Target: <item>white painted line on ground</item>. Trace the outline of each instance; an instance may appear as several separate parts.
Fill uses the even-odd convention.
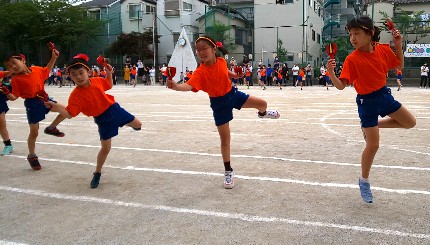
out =
[[[430,234],[411,233],[388,229],[374,228],[352,225],[348,225],[324,222],[306,221],[285,218],[271,217],[257,216],[240,213],[232,213],[193,209],[160,205],[149,205],[133,202],[118,201],[110,199],[99,198],[88,196],[66,195],[66,194],[46,192],[41,190],[23,189],[6,186],[0,186],[0,190],[11,192],[19,193],[63,200],[68,200],[82,202],[94,203],[125,207],[155,210],[177,213],[219,218],[223,218],[241,220],[249,222],[254,222],[277,223],[300,226],[304,226],[326,228],[330,228],[342,230],[350,230],[358,232],[371,233],[376,233],[389,236],[393,236],[408,237],[422,239],[430,239]]]
[[[8,241],[0,240],[0,245],[28,245],[24,243],[17,243]]]
[[[300,180],[288,179],[269,177],[260,177],[240,175],[235,175],[235,178],[240,179],[252,180],[259,181],[266,181],[282,183],[286,183],[303,185],[316,186],[326,187],[341,188],[358,189],[359,188],[357,184],[326,183],[305,181]],[[106,164],[104,168],[120,169],[122,170],[137,171],[156,172],[160,173],[181,174],[197,175],[210,176],[225,176],[220,173],[207,172],[195,171],[183,170],[161,169],[138,167],[131,166],[123,167],[111,165]],[[396,189],[392,189],[372,186],[372,190],[377,191],[393,193],[402,194],[413,194],[430,195],[430,191],[418,190]],[[44,158],[39,157],[39,160],[55,162],[76,164],[81,165],[96,166],[96,163],[85,162],[81,161],[75,161],[58,159]],[[17,158],[26,159],[26,156],[9,155],[6,157],[13,157]]]
[[[341,162],[326,161],[314,160],[300,159],[296,159],[281,157],[275,157],[252,155],[232,154],[231,157],[242,158],[263,159],[284,161],[291,162],[295,162],[317,164],[324,164],[333,165],[346,166],[361,167],[361,165],[357,164]],[[169,153],[182,154],[194,155],[205,156],[220,157],[222,154],[208,153],[196,152],[173,150],[168,150],[154,149],[131,147],[120,147],[112,146],[112,149],[129,150],[141,151],[154,152]],[[412,166],[380,165],[375,164],[371,166],[374,168],[379,168],[396,169],[407,170],[426,171],[430,171],[430,168],[416,167]],[[100,148],[100,145],[94,145],[72,144],[64,143],[42,142],[36,142],[37,144],[44,145],[51,145],[62,146],[75,147]],[[27,141],[19,141],[15,140],[12,142],[27,143]]]

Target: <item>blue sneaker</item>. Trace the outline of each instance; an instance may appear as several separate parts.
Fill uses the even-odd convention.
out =
[[[373,196],[371,192],[370,185],[370,183],[368,182],[364,182],[360,177],[359,182],[359,186],[361,194],[362,199],[367,203],[373,203]]]
[[[14,149],[15,148],[11,145],[7,146],[5,146],[1,154],[2,156],[5,155],[9,155]]]
[[[93,189],[98,187],[101,175],[101,173],[93,173],[93,177],[91,183],[90,182],[90,187]]]

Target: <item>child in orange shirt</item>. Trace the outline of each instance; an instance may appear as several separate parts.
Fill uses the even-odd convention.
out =
[[[266,88],[265,84],[266,80],[266,67],[267,66],[263,65],[260,71],[260,80],[258,81],[259,85],[263,87],[263,90],[267,89]]]
[[[137,82],[136,76],[137,72],[137,70],[136,66],[133,66],[131,70],[130,80],[131,78],[130,84],[133,84],[133,87],[135,87]]]
[[[199,57],[201,61],[201,65],[195,70],[190,80],[183,84],[178,84],[172,80],[167,80],[167,86],[173,90],[182,91],[191,91],[196,92],[200,90],[207,92],[209,96],[214,117],[221,141],[221,152],[225,170],[224,187],[230,189],[234,187],[234,173],[230,163],[230,141],[231,137],[230,132],[229,123],[233,118],[233,114],[232,109],[235,108],[239,110],[242,108],[254,108],[258,109],[258,118],[268,118],[277,119],[281,115],[275,110],[267,110],[267,102],[259,98],[244,93],[233,88],[230,79],[232,77],[239,78],[237,74],[229,70],[225,59],[215,55],[218,49],[225,55],[229,52],[224,48],[220,42],[215,42],[210,36],[201,36],[195,41],[196,49],[196,53]]]
[[[70,94],[67,106],[50,102],[46,103],[52,110],[58,112],[65,117],[69,119],[76,116],[81,112],[87,116],[93,116],[95,122],[98,126],[101,144],[101,148],[97,157],[97,164],[90,186],[92,188],[97,188],[99,184],[101,175],[101,171],[109,152],[111,148],[111,139],[118,134],[118,128],[126,125],[131,127],[136,130],[140,130],[142,123],[136,118],[121,107],[115,101],[113,96],[104,93],[113,87],[112,68],[109,64],[106,71],[108,78],[94,77],[90,78],[91,70],[87,63],[89,59],[85,54],[79,54],[73,58],[67,67],[67,70],[71,78],[77,85]]]
[[[397,91],[399,91],[401,88],[402,86],[401,82],[402,82],[403,75],[402,77],[402,70],[400,69],[396,69],[396,75],[398,87]]]
[[[369,177],[370,171],[374,158],[379,147],[379,128],[413,128],[416,124],[416,119],[406,108],[393,98],[390,89],[386,87],[386,76],[388,69],[393,68],[402,69],[404,65],[404,57],[402,49],[402,38],[398,30],[392,31],[394,45],[396,50],[395,55],[389,46],[377,43],[379,40],[380,29],[374,25],[373,20],[366,16],[363,16],[357,19],[353,19],[349,21],[346,27],[348,30],[351,44],[354,46],[355,50],[346,57],[340,77],[336,77],[334,70],[336,66],[336,60],[330,59],[327,64],[328,73],[336,88],[342,90],[348,85],[354,83],[354,87],[358,94],[356,98],[361,125],[366,144],[361,160],[361,176],[359,179],[359,186],[362,199],[367,203],[373,203],[373,196],[370,187]],[[385,118],[378,120],[379,116],[384,117],[388,115],[389,118]]]
[[[11,88],[10,84],[6,84],[2,82],[4,77],[10,76],[12,72],[6,71],[0,71],[0,134],[3,140],[4,145],[5,145],[1,155],[8,155],[12,152],[14,148],[11,143],[11,142],[7,128],[6,121],[6,113],[7,113],[9,109],[7,103],[8,99],[15,99],[15,98],[10,92]]]
[[[33,170],[40,170],[41,166],[38,160],[35,150],[39,127],[39,122],[45,119],[45,115],[49,112],[49,109],[45,107],[44,102],[50,99],[44,89],[44,84],[58,57],[58,51],[54,49],[52,52],[52,56],[46,67],[33,66],[27,67],[25,63],[26,61],[24,55],[10,55],[5,58],[4,62],[8,70],[12,72],[13,76],[11,81],[13,98],[9,97],[10,100],[14,100],[20,97],[25,99],[24,103],[30,130],[27,141],[29,153],[27,159]],[[49,126],[45,128],[44,133],[60,137],[64,137],[64,133],[60,132],[56,127],[59,123],[65,119],[62,115],[58,115],[55,119]]]
[[[303,81],[305,78],[305,70],[304,68],[300,68],[300,70],[299,74],[297,78],[298,83],[300,86],[302,91],[303,89]]]

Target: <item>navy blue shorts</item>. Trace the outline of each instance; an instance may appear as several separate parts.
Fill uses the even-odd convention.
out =
[[[402,80],[402,75],[397,75],[397,79]]]
[[[220,126],[232,120],[233,118],[233,108],[240,110],[245,102],[246,102],[250,94],[246,94],[233,88],[232,88],[229,93],[223,96],[217,97],[210,97],[210,101],[216,126]]]
[[[391,93],[391,89],[385,86],[380,89],[369,94],[363,95],[357,95],[356,100],[358,107],[358,113],[361,121],[361,125],[363,128],[374,127],[378,125],[378,116],[384,117],[388,115],[397,111],[401,107],[401,103],[395,100]]]
[[[236,84],[238,81],[238,79],[232,78],[231,79],[234,84]]]
[[[131,79],[135,79],[137,77],[133,74],[130,74]]]
[[[266,81],[266,76],[261,76],[260,79],[260,81],[264,81],[262,82]]]
[[[251,81],[251,77],[250,76],[246,76],[246,81],[250,82]]]
[[[7,113],[9,109],[6,101],[0,101],[0,114],[4,112]]]
[[[41,99],[35,98],[29,98],[25,99],[24,104],[26,109],[27,119],[29,124],[34,124],[38,123],[46,118],[45,116],[50,110],[49,108],[45,107],[44,103]]]
[[[329,77],[329,76],[324,75],[323,78],[322,78],[325,83],[331,84],[332,83],[330,78]]]
[[[100,137],[100,140],[107,140],[117,135],[118,135],[118,129],[123,126],[133,121],[135,117],[121,107],[120,107],[118,103],[115,103],[100,115],[94,118],[95,123],[98,125],[98,129]]]

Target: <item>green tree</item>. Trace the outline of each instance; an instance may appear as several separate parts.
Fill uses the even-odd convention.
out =
[[[280,61],[284,61],[286,60],[286,56],[288,52],[286,48],[284,47],[283,46],[283,41],[280,39],[278,39],[278,41],[276,53]]]
[[[108,53],[113,55],[124,56],[124,55],[131,56],[136,56],[142,59],[152,58],[154,54],[152,50],[149,47],[149,45],[153,44],[153,38],[152,31],[148,30],[143,33],[133,32],[126,34],[123,33],[118,36],[117,41],[111,44],[111,45],[108,49]],[[155,42],[158,43],[158,37],[157,35]]]
[[[233,51],[236,47],[235,43],[235,39],[229,35],[229,30],[230,32],[231,27],[224,24],[219,21],[215,21],[212,26],[208,26],[206,29],[206,34],[213,38],[217,41],[222,41],[223,45],[229,52]]]
[[[62,54],[60,58],[67,59],[70,55],[70,51],[78,45],[84,44],[91,39],[97,39],[98,30],[102,30],[103,22],[89,17],[86,10],[77,6],[73,6],[66,0],[47,0],[41,1],[33,0],[31,1],[20,1],[12,3],[7,3],[8,1],[1,5],[0,12],[0,40],[3,42],[0,49],[0,53],[4,56],[5,52],[15,52],[26,53],[29,62],[33,62],[42,63],[42,60],[46,62],[49,52],[46,46],[47,42],[54,42]]]

